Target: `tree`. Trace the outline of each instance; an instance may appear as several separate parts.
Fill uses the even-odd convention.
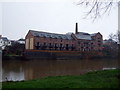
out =
[[[16,42],[13,44],[11,45],[13,46],[7,46],[4,51],[5,56],[6,55],[9,54],[22,55],[25,49],[25,45],[24,44],[20,44]]]
[[[110,39],[118,43],[119,45],[120,43],[120,30],[116,30],[118,31],[114,34],[113,33],[109,34],[108,39]]]
[[[90,17],[94,20],[99,17],[100,17],[106,13],[109,15],[110,12],[113,6],[115,5],[118,6],[116,4],[118,3],[112,2],[115,0],[106,0],[106,2],[102,2],[101,0],[92,0],[91,2],[88,0],[81,0],[76,4],[78,5],[82,5],[88,7],[89,9],[86,15],[85,16],[86,19],[88,16],[92,16]]]
[[[116,35],[112,33],[110,34],[109,34],[108,38],[112,40],[115,40],[116,42]]]
[[[117,31],[117,37],[119,45],[120,43],[120,30]]]

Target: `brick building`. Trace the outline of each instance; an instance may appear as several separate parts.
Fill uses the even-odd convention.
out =
[[[26,50],[53,50],[74,51],[101,51],[103,48],[103,40],[102,36],[99,32],[97,33],[91,34],[82,32],[78,32],[78,25],[76,22],[76,26],[75,33],[61,34],[51,33],[38,31],[30,30],[29,31],[25,38],[25,46]]]

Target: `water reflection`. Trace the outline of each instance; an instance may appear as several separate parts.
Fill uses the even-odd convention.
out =
[[[50,76],[67,75],[79,75],[90,71],[101,70],[105,69],[106,68],[116,68],[118,67],[118,63],[117,60],[106,60],[102,59],[104,60],[35,60],[25,61],[21,60],[23,61],[17,60],[7,60],[3,61],[3,66],[2,71],[3,69],[2,75],[3,75],[2,79],[3,81],[10,80],[16,81],[21,80],[29,80],[43,77]]]

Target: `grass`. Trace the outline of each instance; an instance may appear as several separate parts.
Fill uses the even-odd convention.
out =
[[[120,73],[120,69],[117,69],[113,70],[106,70],[102,71],[90,72],[86,74],[77,76],[54,76],[50,77],[42,78],[36,80],[32,80],[17,82],[4,82],[2,83],[3,87],[3,89],[6,88],[119,88]]]

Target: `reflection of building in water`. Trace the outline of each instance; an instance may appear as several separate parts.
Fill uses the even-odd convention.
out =
[[[43,77],[52,76],[70,75],[78,75],[91,71],[98,70],[102,70],[103,67],[108,65],[105,64],[105,66],[102,62],[102,60],[98,61],[87,60],[83,60],[79,61],[77,60],[63,61],[65,60],[61,61],[51,61],[45,60],[47,61],[41,61],[35,60],[33,64],[33,62],[30,62],[28,66],[26,67],[24,71],[25,77],[26,80],[35,79]]]
[[[105,68],[114,68],[118,67],[118,61],[116,60],[105,60],[107,59],[100,60],[102,59],[98,60],[87,60],[83,59],[85,60],[37,60],[23,61],[19,61],[19,63],[16,59],[17,62],[12,63],[11,62],[13,61],[8,61],[5,63],[4,62],[3,69],[3,81],[7,80],[6,79],[6,77],[10,80],[25,80],[23,79],[28,80],[35,79],[43,77],[51,76],[55,76],[70,75],[78,75],[91,71],[97,70],[101,70]],[[9,65],[7,62],[8,62],[12,64]]]
[[[33,75],[36,73],[33,73],[33,69],[34,67],[29,68],[28,66],[24,71],[25,80],[30,80],[34,78]]]

